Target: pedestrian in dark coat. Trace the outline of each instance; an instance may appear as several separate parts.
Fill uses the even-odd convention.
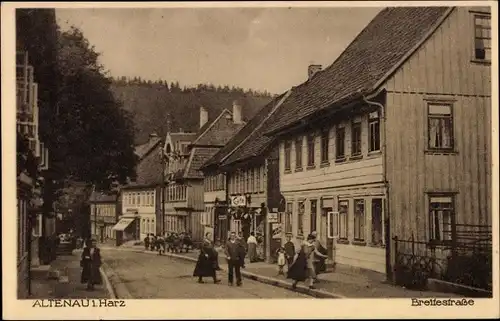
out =
[[[87,241],[87,245],[84,249],[82,253],[80,264],[82,268],[81,279],[81,284],[87,284],[87,290],[94,290],[94,285],[98,284],[98,285],[102,284],[102,280],[100,272],[100,267],[102,263],[100,253],[100,249],[96,247],[96,242],[93,238],[92,240]]]
[[[220,269],[218,263],[218,258],[217,253],[211,240],[211,233],[207,232],[204,239],[193,274],[193,276],[198,276],[198,283],[203,283],[203,277],[212,277],[215,284],[221,282],[216,277],[216,270]]]
[[[228,277],[229,285],[233,285],[233,274],[236,274],[237,287],[242,285],[241,273],[240,269],[245,267],[244,263],[244,259],[246,254],[245,248],[241,240],[238,240],[235,232],[231,232],[229,241],[226,244],[225,249],[225,253],[228,263]]]
[[[293,235],[289,234],[287,236],[287,241],[284,245],[285,251],[285,255],[287,262],[288,268],[290,267],[293,262],[296,252],[294,243],[291,240],[292,236]]]

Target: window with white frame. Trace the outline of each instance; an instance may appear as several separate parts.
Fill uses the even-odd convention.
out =
[[[337,212],[329,212],[328,211],[327,216],[328,237],[329,238],[338,238],[339,236],[339,230],[340,224],[339,213]]]
[[[304,221],[305,205],[305,201],[299,201],[298,204],[298,215],[297,234],[300,235],[304,235]]]
[[[323,128],[321,131],[321,145],[321,163],[327,163],[329,160],[329,138],[330,132],[329,128]]]
[[[432,241],[451,241],[452,232],[455,228],[454,223],[454,202],[453,195],[448,195],[445,194],[441,195],[429,195],[429,239]]]
[[[474,14],[474,33],[475,31],[474,40],[474,59],[484,61],[491,61],[491,14]]]
[[[346,140],[345,133],[345,128],[341,125],[337,125],[335,133],[336,133],[335,140],[335,156],[337,161],[341,161],[345,160],[345,138]]]
[[[365,220],[365,204],[364,200],[360,199],[356,199],[358,200],[354,200],[354,240],[357,241],[364,241],[365,237],[364,238]]]
[[[380,198],[373,198],[371,206],[372,211],[371,220],[372,225],[371,228],[372,239],[371,242],[372,245],[383,245],[384,243],[383,210],[383,200]]]
[[[338,233],[339,239],[346,240],[348,239],[348,219],[349,205],[349,201],[347,200],[340,200],[338,206]]]
[[[370,130],[369,139],[369,152],[380,151],[380,122],[379,113],[376,111],[369,114],[369,132]]]
[[[351,156],[357,157],[361,156],[362,152],[362,123],[360,118],[357,118],[351,122]]]
[[[291,169],[291,144],[289,140],[286,140],[284,143],[284,170],[286,171],[290,171]]]
[[[292,202],[288,202],[286,203],[285,222],[285,232],[288,233],[292,233],[293,231],[293,204]]]
[[[295,139],[295,166],[296,170],[301,170],[303,165],[302,159],[303,151],[303,138],[304,137],[300,136]]]
[[[452,106],[450,103],[444,103],[432,102],[428,104],[428,146],[430,150],[452,150],[454,146],[453,119]]]
[[[307,135],[306,139],[307,143],[307,166],[310,167],[311,167],[315,165],[315,134],[312,133],[312,134]]]

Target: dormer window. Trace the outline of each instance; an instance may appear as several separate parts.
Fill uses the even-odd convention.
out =
[[[475,34],[474,39],[474,59],[480,61],[491,62],[491,15],[486,13],[483,14],[474,14],[474,30]]]

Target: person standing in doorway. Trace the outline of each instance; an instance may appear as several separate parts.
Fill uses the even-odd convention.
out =
[[[236,278],[237,286],[242,286],[241,272],[240,268],[244,267],[245,250],[243,244],[238,240],[235,232],[231,232],[229,240],[226,244],[225,249],[225,253],[228,263],[228,279],[229,285],[233,286],[234,274],[236,274]]]
[[[247,240],[247,246],[248,250],[247,253],[250,263],[256,262],[257,260],[257,240],[254,232],[251,232],[250,235]]]

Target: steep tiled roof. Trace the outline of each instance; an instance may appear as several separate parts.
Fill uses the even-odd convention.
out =
[[[198,133],[198,135],[191,145],[196,146],[218,146],[223,147],[244,125],[244,123],[239,124],[235,124],[232,118],[232,114],[228,109],[224,109],[218,117],[213,121],[206,125],[202,127]]]
[[[179,133],[170,133],[171,139],[173,144],[174,144],[178,141],[191,141],[195,139],[197,135],[197,133],[183,133],[177,132]]]
[[[162,164],[160,156],[161,144],[156,144],[148,153],[144,155],[142,159],[139,162],[136,169],[137,174],[136,181],[136,185],[145,185],[152,184],[161,183],[162,173]],[[159,143],[160,141],[156,142]]]
[[[184,178],[203,178],[203,174],[200,169],[204,163],[218,152],[220,148],[216,147],[215,148],[209,147],[194,147],[191,152],[191,156],[186,166],[184,174]]]
[[[148,152],[158,144],[161,140],[159,137],[150,137],[150,139],[144,144],[139,145],[135,147],[135,153],[139,158],[140,159],[145,156]]]
[[[228,159],[234,154],[240,154],[240,150],[245,147],[245,145],[251,144],[250,140],[253,140],[256,136],[254,132],[259,130],[259,136],[262,136],[262,134],[265,129],[261,129],[261,126],[265,120],[270,114],[285,95],[287,93],[283,93],[275,98],[261,109],[232,139],[211,158],[204,164],[203,168],[215,165],[218,165]]]
[[[91,195],[89,201],[94,203],[101,202],[116,202],[116,195],[110,195],[103,193],[94,191]]]
[[[358,35],[337,59],[327,68],[319,72],[309,80],[295,88],[292,94],[279,111],[274,114],[268,122],[267,134],[271,134],[297,123],[319,111],[329,107],[333,107],[350,98],[372,93],[395,70],[432,32],[440,20],[445,18],[445,13],[449,12],[452,8],[442,7],[393,7],[382,10]]]

